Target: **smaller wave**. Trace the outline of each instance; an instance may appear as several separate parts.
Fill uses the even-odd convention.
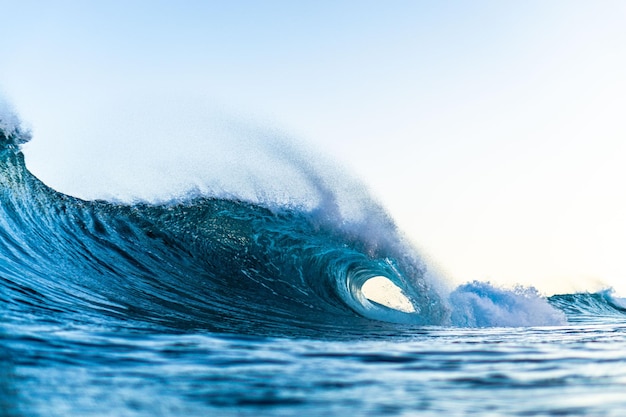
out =
[[[549,298],[550,303],[564,312],[567,316],[570,322],[580,322],[597,321],[600,319],[626,319],[626,299],[615,296],[614,290],[610,288],[594,293],[585,293],[565,294],[555,295]]]
[[[475,281],[460,286],[451,293],[449,297],[451,308],[451,321],[453,325],[463,327],[508,327],[564,325],[567,321],[565,314],[554,306],[545,298],[540,295],[536,289],[525,287],[517,287],[511,290],[496,287],[488,282],[481,282]]]

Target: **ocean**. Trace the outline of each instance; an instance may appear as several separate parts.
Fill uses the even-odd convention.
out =
[[[86,201],[52,190],[28,171],[20,146],[31,138],[14,115],[0,113],[0,416],[325,416],[337,415],[374,416],[510,416],[623,416],[626,412],[626,302],[607,290],[596,293],[562,294],[546,298],[531,288],[503,289],[486,282],[472,282],[450,289],[434,276],[382,207],[371,201],[365,214],[354,218],[345,217],[331,190],[324,190],[322,202],[306,207],[198,193],[159,202]]]

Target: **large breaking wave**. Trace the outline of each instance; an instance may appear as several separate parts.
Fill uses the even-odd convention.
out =
[[[360,202],[368,202],[358,217],[346,216],[331,187],[323,188],[317,201],[306,206],[196,193],[163,202],[116,203],[99,200],[89,201],[62,194],[45,185],[28,171],[19,145],[31,139],[14,114],[6,109],[0,115],[0,299],[4,322],[39,321],[83,322],[130,328],[156,328],[165,331],[204,330],[223,333],[291,335],[335,335],[358,334],[427,325],[482,326],[528,326],[565,324],[565,313],[576,316],[575,301],[558,297],[547,300],[531,289],[503,290],[487,283],[473,282],[460,287],[450,293],[426,267],[410,244],[405,240],[385,211],[369,197],[360,196]]]

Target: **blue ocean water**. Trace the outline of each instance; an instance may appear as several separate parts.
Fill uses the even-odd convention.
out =
[[[626,410],[626,304],[608,291],[592,294],[567,294],[544,298],[531,288],[503,289],[484,282],[471,282],[449,291],[435,278],[384,211],[375,205],[365,218],[346,219],[329,198],[313,208],[255,202],[200,194],[159,203],[124,204],[76,199],[47,187],[27,170],[19,145],[30,139],[15,116],[5,112],[0,121],[0,416],[191,416],[392,415],[555,415],[622,416]],[[385,284],[371,293],[365,285],[381,277]]]

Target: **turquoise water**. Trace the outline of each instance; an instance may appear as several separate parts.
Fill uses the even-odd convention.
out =
[[[82,329],[21,328],[3,341],[4,350],[9,352],[9,363],[4,362],[0,388],[5,415],[44,416],[85,416],[108,415],[131,416],[190,415],[248,416],[343,415],[394,416],[413,415],[498,415],[539,416],[543,415],[620,416],[626,412],[626,326],[621,323],[571,325],[547,328],[496,328],[466,329],[437,327],[404,329],[404,333],[342,340],[286,338],[262,338],[200,333],[168,335],[86,331]]]

